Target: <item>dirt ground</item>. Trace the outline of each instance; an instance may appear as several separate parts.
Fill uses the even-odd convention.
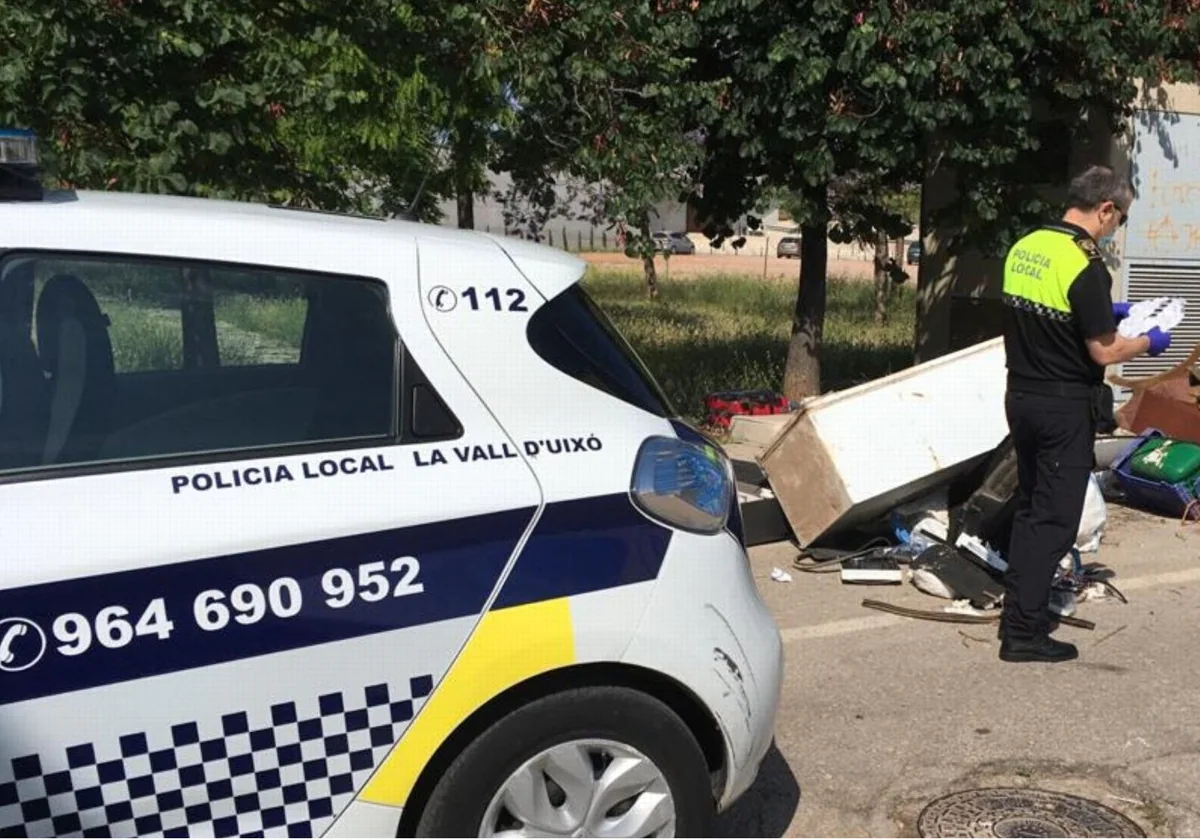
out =
[[[668,265],[661,256],[656,258],[656,268],[660,275],[687,278],[724,274],[764,276],[768,278],[798,278],[800,261],[759,255],[701,254],[692,255],[676,255],[670,258]],[[842,276],[860,280],[873,279],[873,263],[869,260],[847,260],[829,259],[828,272],[830,277]],[[580,256],[593,265],[601,268],[634,271],[641,271],[641,262],[616,252],[581,253]],[[910,282],[915,282],[917,266],[904,266],[910,277]]]

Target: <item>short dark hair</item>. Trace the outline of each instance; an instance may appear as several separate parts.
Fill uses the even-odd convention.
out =
[[[1076,209],[1084,211],[1092,211],[1107,201],[1111,201],[1123,212],[1128,212],[1134,197],[1133,186],[1125,179],[1120,177],[1109,167],[1093,165],[1072,179],[1068,188],[1067,201],[1068,209]]]

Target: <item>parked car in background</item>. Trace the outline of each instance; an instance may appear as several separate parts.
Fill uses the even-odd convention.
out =
[[[679,232],[658,232],[653,234],[656,251],[673,254],[682,254],[691,255],[695,253],[696,249],[695,245],[685,233]]]
[[[906,260],[907,264],[911,265],[918,264],[920,261],[922,250],[920,241],[918,240],[909,244],[907,249]]]
[[[786,236],[780,240],[777,246],[777,257],[790,259],[794,258],[799,259],[801,251],[801,238],[797,236]]]

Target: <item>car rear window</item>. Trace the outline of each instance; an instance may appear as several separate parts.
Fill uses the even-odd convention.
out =
[[[540,357],[567,375],[659,417],[676,417],[673,406],[644,364],[596,303],[580,285],[574,285],[535,312],[530,321],[527,333],[531,346]]]

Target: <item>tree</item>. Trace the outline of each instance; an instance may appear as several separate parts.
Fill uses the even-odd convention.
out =
[[[887,316],[887,304],[891,288],[907,279],[907,274],[896,263],[889,251],[890,240],[907,236],[914,230],[913,221],[920,211],[914,213],[904,191],[897,192],[885,188],[876,177],[858,173],[840,177],[830,187],[830,209],[834,222],[829,235],[831,240],[838,243],[856,242],[872,248],[874,255],[875,308],[874,319],[876,324],[885,323]]]
[[[496,135],[516,117],[509,78],[505,74],[518,66],[523,48],[519,21],[537,6],[510,0],[414,0],[426,22],[427,38],[417,47],[433,87],[442,94],[438,127],[450,150],[448,180],[444,191],[456,197],[458,228],[474,229],[474,204],[476,195],[487,188],[487,171],[498,152]]]
[[[0,18],[0,36],[7,47],[0,57],[0,122],[36,129],[50,174],[79,187],[255,199],[348,210],[370,205],[386,210],[405,209],[433,146],[420,107],[430,98],[415,57],[425,24],[400,0],[368,0],[342,10],[316,0],[160,0],[152,4],[123,0],[10,0]]]
[[[827,234],[835,215],[831,190],[843,177],[870,177],[877,199],[925,177],[933,166],[953,169],[953,199],[926,222],[960,231],[951,247],[1002,250],[1018,230],[1053,210],[1037,188],[1037,153],[1044,140],[1040,113],[1053,113],[1061,120],[1057,143],[1080,134],[1097,115],[1116,131],[1133,106],[1136,78],[1154,82],[1196,60],[1198,30],[1196,3],[1143,3],[1132,0],[1039,0],[1018,4],[1002,0],[801,0],[773,5],[769,16],[758,2],[712,0],[699,6],[702,34],[696,67],[699,80],[725,84],[719,110],[706,129],[706,158],[700,204],[715,234],[752,204],[765,185],[783,185],[794,194],[803,235],[800,280],[783,390],[793,398],[819,392],[819,352],[824,317]],[[874,198],[861,208],[870,215],[888,209]]]
[[[699,85],[684,83],[697,33],[693,3],[676,0],[534,0],[517,4],[524,12],[507,16],[515,48],[508,51],[507,73],[517,118],[501,136],[499,164],[529,196],[546,195],[540,184],[559,175],[591,183],[596,191],[596,221],[611,220],[625,238],[629,255],[641,257],[649,295],[658,294],[652,235],[654,204],[688,194],[703,149],[695,130],[703,96]]]
[[[771,15],[763,14],[762,4],[716,0],[701,5],[698,14],[702,33],[695,68],[701,82],[722,85],[717,109],[706,129],[706,155],[698,204],[708,223],[707,233],[718,240],[730,233],[729,221],[749,209],[765,187],[783,187],[794,197],[788,208],[801,225],[801,267],[783,388],[788,397],[799,398],[820,392],[819,354],[824,323],[828,242],[832,226],[837,236],[883,225],[890,214],[878,203],[884,194],[898,190],[911,176],[919,160],[919,134],[908,113],[912,92],[906,75],[920,73],[919,59],[903,60],[891,32],[899,17],[889,4],[802,0],[772,6]]]

